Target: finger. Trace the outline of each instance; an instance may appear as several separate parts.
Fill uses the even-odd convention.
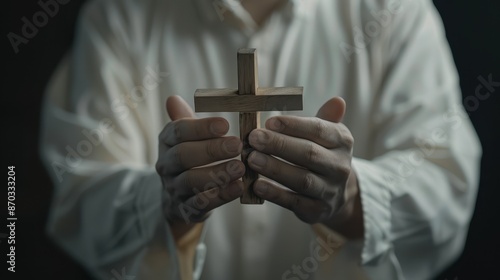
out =
[[[188,169],[201,166],[221,160],[229,159],[238,156],[241,152],[242,148],[242,144],[239,138],[232,136],[193,142],[183,142],[171,148],[167,151],[162,159],[162,165],[164,169],[161,170],[162,175],[178,174]]]
[[[346,110],[346,104],[344,99],[340,97],[333,97],[324,104],[319,110],[316,116],[319,118],[332,122],[338,123],[341,122],[345,114]]]
[[[300,167],[291,165],[285,162],[268,155],[266,155],[257,151],[253,151],[249,156],[248,161],[250,167],[257,172],[277,182],[298,193],[309,197],[327,200],[336,195],[332,188],[325,188],[326,184],[324,179],[308,170]]]
[[[174,179],[171,185],[167,187],[175,195],[179,197],[193,196],[196,193],[203,192],[215,188],[224,188],[231,182],[243,176],[245,172],[245,166],[240,160],[234,160],[226,162],[214,166],[192,169],[186,171],[182,173]]]
[[[167,98],[166,104],[166,108],[169,116],[172,121],[183,118],[195,118],[195,114],[189,105],[182,97],[175,95],[176,96],[171,96]]]
[[[307,197],[281,187],[270,181],[262,179],[258,179],[254,185],[254,192],[260,197],[266,200],[288,209],[296,214],[298,218],[307,223],[315,223],[319,221],[323,218],[322,215],[327,212],[327,206],[319,200]]]
[[[250,145],[256,150],[266,154],[274,155],[292,163],[306,168],[314,172],[326,175],[336,172],[343,172],[342,168],[346,168],[350,170],[350,162],[346,161],[347,158],[342,151],[333,152],[311,141],[282,134],[267,130],[259,129],[255,129],[250,133],[249,140]]]
[[[173,121],[167,124],[164,129],[160,134],[160,141],[170,146],[173,146],[186,141],[198,141],[223,136],[229,131],[229,123],[224,118],[216,117],[211,118],[195,119],[189,118],[181,119]]]
[[[206,191],[199,193],[185,201],[184,205],[194,210],[195,214],[190,217],[190,221],[194,222],[198,222],[204,220],[206,214],[214,209],[234,200],[240,197],[243,193],[244,186],[242,181],[237,180],[231,183],[225,188],[216,188]]]
[[[270,118],[266,122],[266,128],[270,130],[291,136],[309,140],[329,149],[340,147],[346,147],[350,149],[352,146],[353,139],[352,135],[345,125],[333,123],[319,118],[308,118],[293,116],[278,116]]]

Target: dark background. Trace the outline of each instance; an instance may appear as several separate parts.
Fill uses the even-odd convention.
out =
[[[19,1],[9,0],[2,9],[2,75],[3,116],[2,121],[2,159],[4,168],[10,165],[16,165],[16,215],[18,219],[16,226],[16,277],[11,273],[6,274],[7,239],[0,237],[0,271],[1,279],[17,279],[21,276],[30,276],[37,279],[89,279],[84,271],[44,235],[44,227],[50,202],[52,187],[49,179],[41,164],[37,151],[39,132],[40,109],[43,91],[50,75],[65,52],[70,48],[75,20],[83,0],[71,0],[68,4],[60,5],[58,13],[48,21],[47,25],[39,29],[38,34],[27,43],[19,45],[19,53],[15,54],[7,38],[9,32],[20,33],[23,24],[21,18],[25,16],[30,19],[40,8],[35,1]],[[500,90],[499,86],[487,99],[479,101],[477,109],[467,111],[479,135],[483,147],[482,172],[477,204],[463,255],[450,267],[435,279],[439,280],[450,279],[499,279],[500,251],[500,218],[500,192],[497,174],[499,165],[497,161],[500,157],[500,150],[497,145],[500,141],[500,104],[499,100]],[[473,96],[479,83],[478,76],[486,78],[491,74],[494,81],[500,82],[500,0],[454,1],[434,0],[435,4],[442,16],[458,70],[460,74],[463,97]],[[2,189],[0,206],[6,207],[6,189]],[[0,218],[4,224],[6,213],[2,208]],[[0,233],[8,231],[1,226]]]

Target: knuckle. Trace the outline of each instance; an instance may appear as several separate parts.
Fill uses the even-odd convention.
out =
[[[178,147],[175,147],[168,149],[166,153],[160,158],[157,161],[155,165],[156,172],[162,177],[168,176],[176,173],[177,172],[180,161],[179,156],[180,158],[180,153]]]
[[[174,143],[178,143],[182,142],[182,134],[181,123],[178,119],[178,121],[174,121],[169,123],[168,125],[170,125],[170,129],[168,130],[170,135],[166,137],[172,139]]]
[[[351,171],[351,167],[350,164],[341,164],[337,166],[337,173],[339,177],[343,180],[347,180],[347,179],[350,175]]]
[[[177,122],[174,122],[173,127],[173,131],[172,131],[174,138],[174,139],[176,143],[181,142],[182,139],[181,134],[182,136],[181,129],[181,124],[178,120]]]
[[[268,136],[273,144],[275,144],[272,146],[274,146],[277,152],[281,154],[286,152],[287,148],[287,144],[285,138],[281,137],[274,137]]]
[[[172,128],[174,121],[170,121],[170,122],[166,124],[160,133],[158,137],[160,143],[166,143],[167,139],[168,141],[168,136],[169,134],[172,130]]]
[[[319,148],[315,143],[311,142],[309,144],[308,142],[308,147],[306,149],[306,159],[308,162],[315,163],[319,161],[319,157],[321,156],[321,152]]]
[[[306,173],[308,174],[305,174],[302,180],[302,185],[301,187],[303,192],[305,193],[309,192],[313,189],[314,185],[314,179],[312,174],[310,173]]]
[[[336,195],[336,190],[335,190],[331,188],[324,188],[320,196],[321,200],[326,201],[330,201],[334,199]]]
[[[213,160],[214,159],[218,158],[219,152],[219,147],[222,145],[217,144],[216,141],[208,141],[208,142],[205,146],[205,151],[208,158]]]
[[[172,162],[174,166],[179,166],[177,167],[183,168],[182,157],[182,153],[181,149],[179,145],[173,147],[169,150],[171,161],[169,162]]]
[[[158,161],[155,165],[155,169],[156,171],[159,175],[163,175],[165,174],[164,171],[165,171],[164,169],[164,165],[159,162]]]
[[[321,203],[318,207],[320,212],[321,213],[325,216],[330,217],[335,211],[334,207],[329,203],[327,202],[323,202],[325,203]],[[337,192],[333,192],[334,194]]]
[[[333,202],[337,203],[339,199],[340,190],[339,188],[335,188],[329,191],[331,198],[329,201],[335,201]],[[332,209],[336,208],[331,205],[328,205],[330,210],[330,211],[334,211]]]
[[[347,196],[347,192],[339,190],[338,192],[337,199],[337,209],[335,210],[342,208],[346,204],[348,199]]]
[[[300,213],[301,205],[301,198],[298,196],[293,196],[291,201],[290,208],[292,211],[296,213]]]
[[[319,139],[326,139],[328,136],[328,130],[327,123],[324,121],[318,118],[316,118],[314,124],[314,130],[316,134]]]
[[[350,149],[353,147],[354,143],[354,139],[352,135],[348,129],[344,126],[339,129],[339,136],[341,144],[342,144],[348,148]]]
[[[330,216],[334,215],[340,211],[344,206],[347,200],[346,201],[345,192],[341,190],[340,188],[333,191],[334,195],[334,196],[330,201],[328,204],[327,212],[324,213],[327,213],[329,217]]]
[[[160,144],[161,146],[161,144],[166,142],[166,137],[168,129],[168,125],[170,124],[167,124],[163,130],[159,133],[158,137],[158,141]]]
[[[156,162],[155,168],[157,173],[162,179],[168,177],[168,176],[170,172],[168,165],[164,164],[162,164],[158,162],[157,164]]]

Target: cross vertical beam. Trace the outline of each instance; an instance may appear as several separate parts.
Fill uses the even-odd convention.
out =
[[[246,171],[243,177],[243,181],[245,189],[240,201],[243,204],[262,204],[263,200],[254,194],[253,190],[253,186],[258,176],[256,172],[249,168],[247,160],[248,156],[252,151],[252,149],[248,142],[248,136],[252,130],[259,127],[259,111],[279,111],[302,110],[303,106],[302,96],[303,94],[303,87],[285,87],[263,88],[258,88],[257,71],[257,55],[255,49],[246,48],[238,50],[237,61],[238,71],[238,89],[229,88],[215,89],[197,89],[194,96],[195,112],[239,112],[240,138],[243,143],[243,147],[241,158],[245,165]]]
[[[244,192],[239,201],[243,204],[261,204],[265,201],[254,194],[253,190],[253,186],[259,175],[249,167],[247,159],[252,150],[248,140],[248,137],[251,131],[259,126],[260,116],[260,112],[240,112],[239,115],[240,137],[243,143],[243,147],[241,157],[242,161],[245,165],[246,171],[243,177]],[[255,49],[240,49],[237,54],[238,76],[238,95],[256,95],[258,87],[257,60]]]

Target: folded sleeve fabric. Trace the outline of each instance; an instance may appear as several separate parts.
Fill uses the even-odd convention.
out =
[[[372,143],[371,157],[353,159],[352,165],[358,176],[364,214],[365,236],[361,259],[364,268],[371,279],[428,279],[458,257],[463,248],[475,202],[479,177],[479,165],[481,153],[480,143],[461,104],[459,82],[452,58],[438,14],[430,1],[401,1],[399,10],[388,30],[387,40],[381,44],[383,50],[383,59],[387,59],[385,76],[381,84],[377,101],[373,106]]]
[[[57,70],[47,90],[43,111],[40,152],[54,183],[54,193],[47,228],[49,235],[97,279],[126,279],[127,274],[142,279],[192,279],[194,270],[201,272],[192,259],[203,259],[203,255],[196,256],[203,225],[198,225],[181,240],[175,240],[165,219],[162,206],[168,199],[154,165],[158,156],[158,134],[169,120],[163,105],[167,96],[177,93],[190,101],[196,86],[223,87],[236,81],[232,52],[243,44],[263,50],[259,57],[263,70],[259,81],[268,85],[304,84],[308,90],[303,115],[313,116],[322,103],[335,95],[342,95],[347,102],[345,122],[355,137],[353,167],[358,177],[363,210],[365,237],[358,243],[330,233],[326,227],[315,225],[314,230],[319,238],[339,245],[332,260],[338,264],[311,272],[318,279],[342,278],[337,275],[348,275],[348,279],[411,279],[429,279],[457,257],[462,249],[476,198],[481,150],[476,134],[461,104],[458,77],[438,14],[429,0],[307,1],[308,11],[294,17],[278,11],[268,25],[251,35],[242,35],[222,21],[204,21],[211,3],[204,1],[175,1],[95,0],[88,3],[81,14],[73,49]],[[282,267],[292,267],[309,244],[304,238],[313,230],[279,207],[268,207],[266,219],[238,219],[258,212],[239,213],[242,207],[218,207],[217,227],[207,231],[207,260],[203,277],[223,279],[236,275],[241,279],[252,279],[249,273],[256,269],[253,263],[265,262],[258,275],[280,276]],[[374,17],[379,19],[379,33],[368,33]],[[168,76],[167,67],[176,69],[175,78],[162,83]],[[237,127],[237,117],[227,117],[233,127]],[[358,27],[363,27],[361,44]],[[268,242],[274,246],[253,246]],[[350,274],[341,270],[358,270]],[[354,49],[345,48],[347,41]],[[294,226],[278,228],[278,224]]]
[[[61,64],[48,87],[44,105],[41,147],[42,157],[54,182],[54,193],[47,231],[51,237],[94,276],[99,279],[126,279],[129,274],[143,279],[179,279],[181,274],[189,273],[197,238],[192,236],[179,247],[174,240],[161,210],[165,196],[160,179],[155,170],[157,136],[166,117],[163,112],[154,109],[159,99],[152,97],[145,99],[144,95],[158,95],[154,86],[155,79],[162,79],[161,75],[148,73],[159,69],[140,69],[128,53],[135,52],[124,27],[132,23],[134,18],[109,7],[104,1],[94,1],[85,7],[80,17],[73,50]],[[199,228],[194,234],[199,236]]]

